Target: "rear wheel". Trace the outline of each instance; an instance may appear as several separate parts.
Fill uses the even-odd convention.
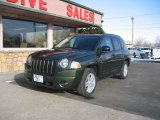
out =
[[[120,76],[119,75],[120,79],[126,79],[128,75],[128,63],[126,62],[125,61],[121,69]]]
[[[134,52],[133,54],[134,58],[136,58],[136,54]]]
[[[94,70],[90,68],[86,68],[81,81],[78,87],[78,90],[79,94],[80,94],[84,96],[90,98],[88,97],[93,97],[94,92],[96,87],[97,82],[97,78],[96,74]]]

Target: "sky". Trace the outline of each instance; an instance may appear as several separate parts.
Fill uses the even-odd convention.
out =
[[[110,33],[119,35],[126,41],[132,42],[132,22],[131,17],[134,17],[134,29],[133,40],[135,41],[139,39],[144,39],[145,41],[149,41],[153,43],[155,42],[156,37],[160,36],[160,0],[71,0],[73,1],[91,8],[101,12],[104,13],[103,20],[104,21],[102,27],[105,31],[106,33]]]

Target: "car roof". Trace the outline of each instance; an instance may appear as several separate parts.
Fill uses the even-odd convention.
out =
[[[79,34],[77,35],[75,36],[99,36],[100,37],[104,34]]]
[[[113,34],[106,33],[108,34],[104,33],[106,34],[79,34],[75,36],[96,36],[103,37],[107,36],[114,37],[120,37],[120,36]]]

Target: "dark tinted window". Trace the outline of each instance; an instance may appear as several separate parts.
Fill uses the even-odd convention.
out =
[[[103,46],[109,46],[111,50],[113,50],[113,46],[111,40],[111,38],[107,37],[105,38],[104,38],[101,44],[101,48]]]
[[[72,48],[77,48],[83,50],[94,50],[94,49],[97,45],[99,41],[100,38],[96,36],[78,36],[75,41],[74,47]]]
[[[3,18],[3,47],[6,48],[43,48],[47,47],[47,25],[42,23],[33,22],[31,21],[27,21],[16,19],[7,18]]]
[[[150,48],[141,48],[141,50],[150,50]]]
[[[69,37],[63,40],[54,47],[59,48],[68,48],[73,49],[88,50],[94,50],[97,45],[98,45],[100,37],[96,36],[77,36],[75,37]]]
[[[112,38],[113,40],[114,49],[116,50],[120,50],[121,48],[121,44],[119,39],[117,38]]]
[[[141,51],[141,49],[139,48],[137,48],[137,51]]]
[[[122,49],[127,49],[126,45],[123,39],[120,38]]]

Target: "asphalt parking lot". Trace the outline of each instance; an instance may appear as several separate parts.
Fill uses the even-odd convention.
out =
[[[124,111],[131,113],[150,117],[155,119],[160,120],[160,63],[140,62],[132,62],[130,67],[129,70],[129,75],[127,79],[126,80],[122,80],[115,78],[105,78],[99,81],[96,91],[95,98],[89,100],[77,95],[72,94],[68,93],[60,94],[63,96],[74,99],[87,102],[93,104],[95,104],[100,106],[112,108],[117,110]]]
[[[87,99],[81,96],[80,96],[76,93],[69,91],[54,90],[42,87],[34,86],[31,85],[24,81],[24,77],[22,79],[23,73],[19,73],[14,76],[14,80],[10,82],[3,79],[2,81],[11,86],[18,87],[21,89],[24,88],[27,90],[37,91],[41,92],[38,94],[43,94],[56,95],[64,98],[68,98],[73,100],[80,101],[91,104],[113,109],[143,116],[159,120],[160,118],[160,77],[159,79],[160,71],[160,63],[140,62],[132,62],[130,67],[129,70],[129,75],[127,79],[123,80],[118,79],[113,77],[114,78],[106,78],[99,80],[96,90],[95,97],[91,99]],[[26,95],[27,99],[29,99],[30,95]],[[46,97],[46,101],[47,103],[47,99]],[[3,96],[5,95],[0,94]],[[36,93],[35,96],[36,98]]]

